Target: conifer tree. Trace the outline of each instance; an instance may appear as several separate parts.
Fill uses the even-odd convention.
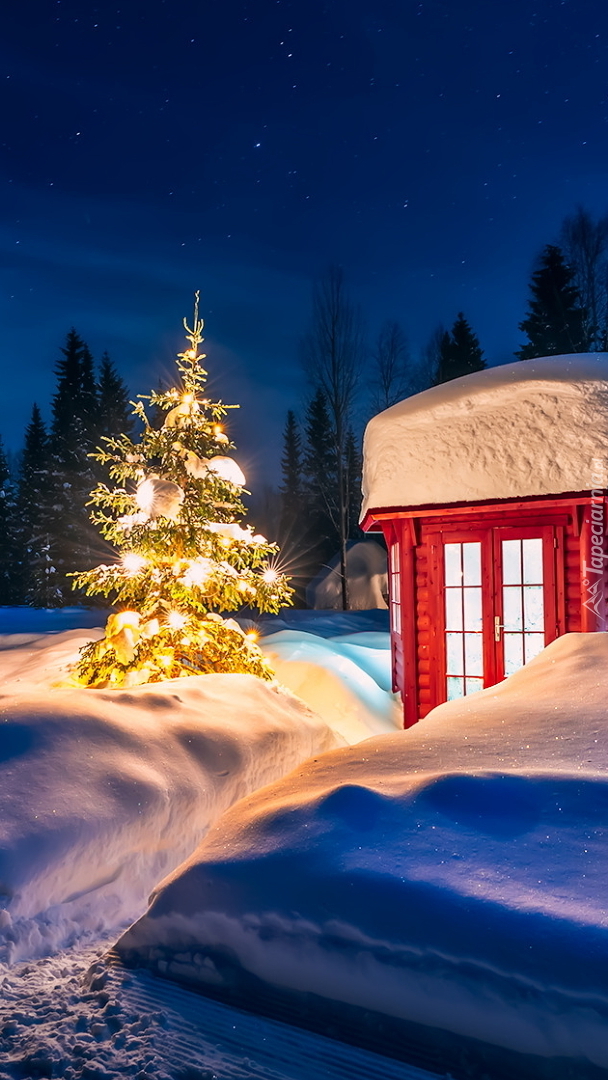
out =
[[[16,512],[16,496],[15,487],[12,481],[7,459],[1,437],[0,440],[0,605],[10,605],[19,601],[19,589],[16,532],[17,519]]]
[[[54,563],[53,539],[50,531],[51,503],[53,496],[50,486],[51,467],[49,438],[38,405],[34,404],[30,421],[25,433],[25,442],[19,469],[17,498],[18,518],[17,536],[20,552],[21,595],[24,602],[35,607],[54,607],[62,605],[62,598],[58,573]]]
[[[56,366],[57,386],[52,405],[51,446],[52,454],[63,470],[74,471],[80,468],[88,453],[94,448],[95,436],[94,426],[97,409],[97,395],[91,354],[87,346],[73,328],[67,334],[65,346],[60,349],[63,357]]]
[[[519,329],[526,333],[528,340],[515,354],[520,361],[537,357],[583,352],[586,348],[585,325],[586,314],[581,305],[578,291],[573,283],[574,273],[566,264],[561,249],[554,245],[547,245],[541,254],[538,266],[532,275],[527,317],[519,324]]]
[[[438,384],[485,369],[486,365],[477,335],[473,331],[463,313],[459,312],[450,333],[445,332],[441,339],[439,349],[439,365],[436,380]]]
[[[318,388],[309,403],[305,417],[305,440],[303,464],[307,517],[312,551],[320,562],[325,562],[332,557],[340,543],[338,485],[335,455],[335,441],[325,396],[322,390]]]
[[[134,420],[127,387],[107,353],[105,351],[101,358],[97,389],[97,403],[98,407],[97,424],[98,440],[104,436],[108,436],[122,432],[129,435],[134,431]]]
[[[50,488],[52,495],[48,524],[52,560],[57,574],[58,604],[73,602],[73,594],[68,572],[89,566],[91,559],[91,547],[94,537],[85,508],[85,501],[94,480],[94,469],[89,456],[95,447],[97,423],[97,396],[92,357],[87,345],[73,329],[68,332],[65,346],[60,350],[63,355],[56,368],[57,387],[52,404],[52,420],[50,436],[51,462]]]
[[[452,344],[450,332],[445,329],[437,340],[437,365],[435,375],[435,384],[439,384],[443,382],[448,381],[453,377],[450,373],[452,366]]]
[[[281,514],[279,531],[282,544],[287,539],[292,538],[293,534],[298,531],[298,523],[302,520],[303,482],[302,442],[295,414],[291,409],[287,414],[286,422],[283,434],[283,452],[281,460],[282,481],[279,490],[281,506]]]
[[[77,670],[79,682],[91,686],[133,685],[205,672],[250,672],[269,679],[273,674],[258,648],[233,619],[224,619],[220,612],[235,611],[247,603],[261,611],[275,612],[290,600],[292,590],[277,565],[278,547],[237,522],[246,513],[241,498],[245,480],[236,462],[225,453],[233,448],[220,423],[229,407],[205,397],[206,374],[198,348],[203,339],[197,292],[193,328],[185,325],[189,347],[177,357],[178,386],[141,396],[134,413],[144,428],[137,439],[125,434],[105,438],[95,456],[108,467],[114,487],[99,483],[90,496],[95,509],[91,517],[106,539],[118,549],[115,561],[76,575],[75,582],[89,594],[109,597],[119,610],[109,618],[103,639],[84,648]],[[164,422],[158,429],[151,427],[143,400],[162,411]]]

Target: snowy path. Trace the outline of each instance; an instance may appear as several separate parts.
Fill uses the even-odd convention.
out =
[[[118,1077],[155,1080],[438,1080],[434,1074],[290,1026],[235,1010],[161,980],[144,971],[127,971],[117,961],[105,962],[99,956],[109,942],[81,948],[0,972],[0,1080],[47,1077],[77,1080],[113,1080]]]

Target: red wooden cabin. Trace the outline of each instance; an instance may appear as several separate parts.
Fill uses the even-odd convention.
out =
[[[520,362],[470,375],[419,394],[373,418],[365,434],[362,527],[367,531],[382,531],[388,547],[393,689],[402,695],[406,728],[425,716],[437,704],[496,684],[534,657],[554,638],[567,632],[603,631],[607,628],[606,471],[608,464],[608,356],[595,354]]]

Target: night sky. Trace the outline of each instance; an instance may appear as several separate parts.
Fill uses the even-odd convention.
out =
[[[372,340],[385,318],[401,320],[416,354],[439,321],[450,325],[461,308],[470,319],[490,363],[506,362],[520,341],[531,264],[543,244],[556,240],[562,219],[581,203],[596,215],[608,211],[608,6],[598,0],[254,0],[127,0],[117,4],[72,0],[23,0],[5,5],[0,33],[2,148],[0,353],[3,377],[2,437],[16,451],[35,399],[48,419],[59,347],[73,325],[98,357],[106,348],[135,394],[156,385],[182,345],[181,318],[191,314],[193,290],[200,289],[212,392],[243,406],[234,430],[250,485],[275,476],[286,409],[298,406],[304,385],[298,362],[298,343],[309,317],[311,282],[332,262],[342,264],[353,298],[361,303]]]

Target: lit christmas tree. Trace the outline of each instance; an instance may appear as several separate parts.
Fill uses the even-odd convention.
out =
[[[241,499],[246,480],[235,460],[226,453],[234,448],[221,425],[229,406],[205,398],[206,375],[198,349],[202,339],[203,320],[199,319],[197,292],[192,330],[183,320],[190,347],[177,358],[181,386],[140,396],[157,416],[165,414],[161,428],[152,428],[141,399],[133,408],[144,429],[138,440],[126,434],[102,440],[106,444],[92,456],[107,467],[115,488],[99,483],[91,494],[92,519],[106,539],[118,550],[117,561],[75,575],[75,586],[110,599],[118,609],[107,621],[104,638],[83,648],[76,673],[79,683],[93,687],[135,685],[188,675],[213,672],[246,672],[270,679],[274,675],[252,636],[244,633],[237,622],[218,613],[238,610],[245,604],[272,614],[290,602],[293,591],[277,565],[278,547],[239,522],[246,512]]]

